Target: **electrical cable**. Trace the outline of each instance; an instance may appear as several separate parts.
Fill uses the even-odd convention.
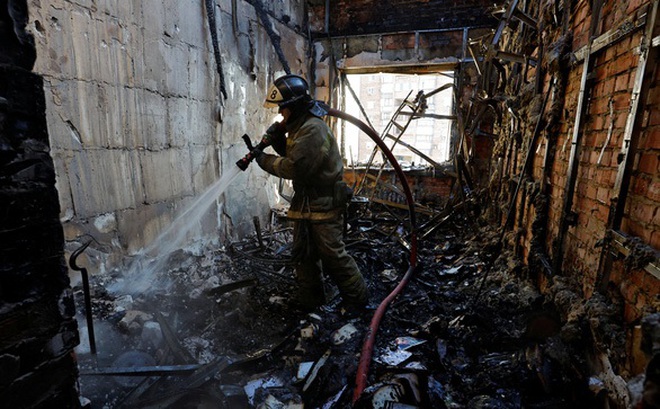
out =
[[[249,0],[248,2],[254,7],[257,15],[262,22],[263,27],[271,40],[273,46],[282,66],[287,75],[292,73],[281,46],[281,37],[276,33],[271,24],[269,16],[264,6],[260,0]]]
[[[215,0],[206,0],[205,4],[207,15],[208,23],[212,41],[214,56],[216,64],[216,69],[219,75],[220,85],[220,90],[224,98],[227,99],[227,95],[225,82],[218,42],[216,21],[215,14]]]

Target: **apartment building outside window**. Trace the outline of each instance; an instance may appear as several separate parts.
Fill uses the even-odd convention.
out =
[[[403,74],[382,73],[378,74],[347,74],[348,80],[376,131],[381,135],[405,99],[412,103],[420,91],[427,94],[447,84],[453,83],[453,77],[447,73],[439,74]],[[440,119],[428,116],[411,120],[402,136],[396,127],[392,126],[388,133],[420,151],[438,164],[450,160],[450,142],[453,119]],[[346,126],[341,136],[344,140],[345,154],[349,163],[366,164],[371,156],[374,146],[369,137],[353,126]],[[426,114],[437,115],[453,115],[453,90],[449,88],[430,96],[427,100]],[[392,150],[395,156],[402,161],[419,166],[429,165],[426,160],[401,144],[396,144]],[[367,123],[356,102],[351,96],[347,94],[346,109]],[[400,115],[396,119],[397,124],[406,125],[410,116]],[[385,138],[386,145],[391,148],[394,142],[392,138]],[[373,163],[378,163],[381,155],[377,155]]]

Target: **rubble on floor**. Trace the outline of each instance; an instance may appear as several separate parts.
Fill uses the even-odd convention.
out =
[[[419,242],[419,263],[412,279],[387,310],[377,333],[368,386],[358,401],[352,404],[355,374],[364,336],[375,307],[393,290],[408,267],[405,226],[392,210],[375,205],[349,225],[346,243],[368,282],[371,298],[370,309],[357,315],[341,309],[339,296],[310,314],[298,310],[289,302],[295,291],[293,268],[288,260],[291,229],[278,225],[240,242],[196,254],[182,250],[173,256],[166,273],[173,283],[165,290],[112,294],[103,287],[115,277],[91,276],[98,356],[91,356],[84,338],[78,351],[81,374],[81,393],[96,408],[437,408],[535,408],[606,407],[612,383],[586,371],[584,348],[592,348],[596,336],[599,348],[620,348],[621,329],[614,324],[612,307],[595,300],[586,305],[559,279],[549,298],[538,293],[528,279],[529,272],[496,243],[499,235],[458,211]],[[489,273],[481,294],[476,292],[487,269]],[[76,294],[84,317],[81,289]]]

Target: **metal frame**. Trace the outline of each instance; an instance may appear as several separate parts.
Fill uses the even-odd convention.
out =
[[[644,35],[641,40],[639,61],[635,76],[635,80],[631,96],[630,110],[626,122],[621,148],[619,155],[620,160],[615,184],[613,189],[615,193],[611,200],[610,211],[608,218],[608,229],[605,234],[605,245],[602,251],[598,269],[598,276],[597,286],[602,289],[607,285],[614,260],[613,250],[626,255],[628,250],[620,239],[626,234],[619,231],[624,215],[632,172],[634,157],[641,131],[643,111],[638,108],[645,105],[649,89],[652,82],[654,66],[647,62],[657,57],[659,52],[658,48],[653,46],[659,0],[654,0],[650,14],[646,20],[646,27]],[[659,278],[657,265],[649,264],[644,269]]]
[[[573,54],[577,62],[583,61],[586,57],[587,53],[596,53],[602,49],[610,46],[645,26],[648,15],[648,10],[645,9],[636,15],[628,18],[619,27],[607,31],[594,39],[589,50],[587,45],[578,50]]]
[[[558,234],[553,256],[553,269],[555,273],[559,274],[562,269],[565,238],[569,227],[573,224],[574,220],[572,213],[573,198],[577,181],[577,177],[579,165],[579,155],[581,138],[582,136],[581,127],[586,108],[585,99],[589,76],[593,63],[593,54],[591,51],[593,45],[595,33],[599,23],[602,9],[602,0],[597,0],[593,5],[592,10],[588,43],[581,77],[581,81],[576,109],[576,115],[571,142],[571,148],[568,166],[568,175],[565,187],[564,199],[562,209]]]

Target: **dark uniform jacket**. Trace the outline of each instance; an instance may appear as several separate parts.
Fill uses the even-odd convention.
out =
[[[259,166],[269,173],[282,178],[292,180],[295,193],[290,208],[288,216],[293,219],[325,220],[337,217],[341,211],[332,200],[336,182],[341,181],[343,172],[343,162],[335,139],[330,129],[323,120],[310,114],[306,114],[286,126],[288,134],[286,141],[286,149],[283,156],[264,154],[257,159]]]

